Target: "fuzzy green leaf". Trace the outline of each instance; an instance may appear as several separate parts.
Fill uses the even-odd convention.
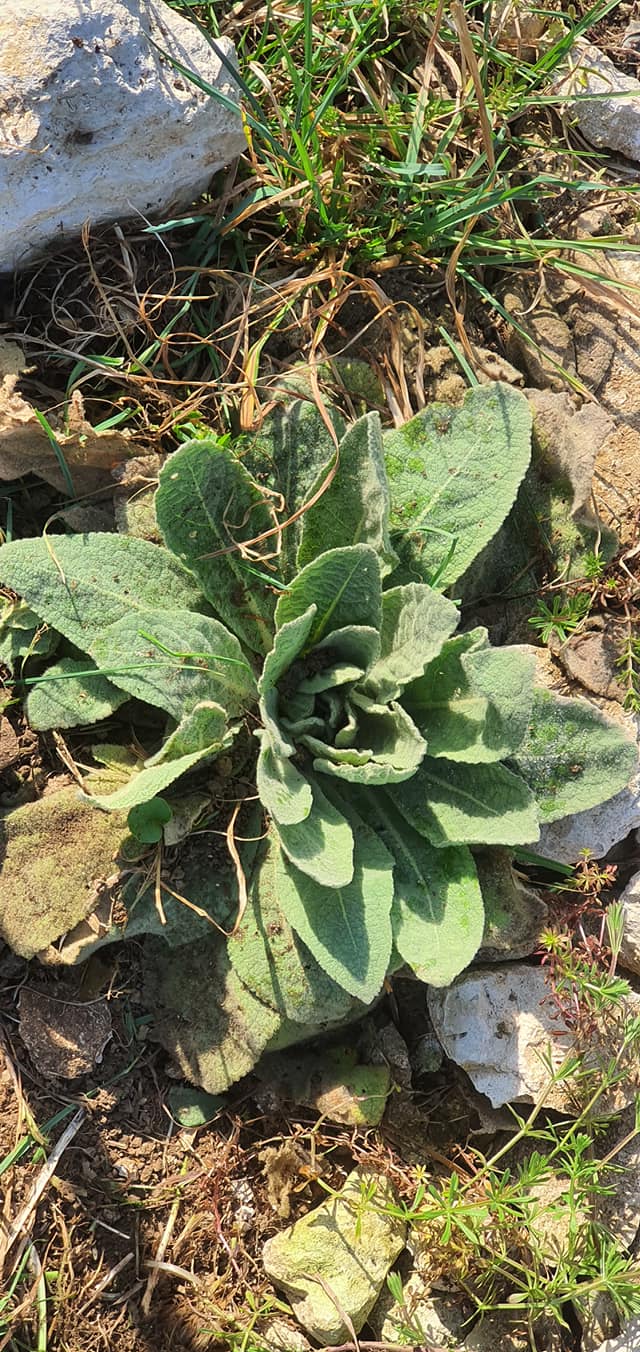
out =
[[[480,764],[472,766],[442,759],[432,759],[427,756],[413,778],[395,787],[393,801],[399,812],[418,831],[438,847],[454,844],[496,844],[509,845],[526,844],[537,840],[539,833],[538,817],[534,797],[524,780],[501,764]]]
[[[278,875],[278,893],[281,906],[291,925],[332,980],[364,1002],[371,1002],[380,991],[390,959],[392,938],[390,913],[393,895],[392,857],[378,836],[363,822],[350,813],[355,835],[354,872],[350,884],[331,888],[320,885],[283,858]]]
[[[282,865],[280,848],[276,837],[272,836],[255,873],[247,907],[238,930],[228,942],[228,950],[232,965],[245,986],[262,1002],[283,1017],[297,1023],[320,1024],[345,1017],[352,1007],[352,998],[331,980],[301,940],[292,930],[283,910],[279,895],[279,881]]]
[[[312,781],[313,803],[310,813],[303,821],[290,825],[278,825],[278,834],[285,854],[299,869],[324,888],[336,888],[346,886],[353,877],[353,833],[343,814],[320,789],[317,782]]]
[[[409,574],[445,588],[455,583],[497,532],[515,501],[517,491],[529,464],[531,452],[531,411],[524,395],[506,384],[494,382],[469,390],[461,407],[432,404],[403,426],[384,433],[385,462],[390,485],[392,542]]]
[[[24,539],[0,547],[0,581],[23,597],[41,617],[80,649],[93,655],[94,642],[106,627],[131,614],[154,607],[191,611],[201,608],[202,596],[196,581],[167,550],[144,540],[108,533]]]
[[[380,572],[376,552],[365,544],[328,550],[299,572],[287,592],[280,597],[276,610],[276,622],[278,629],[307,611],[311,605],[316,605],[316,612],[306,645],[308,651],[333,631],[352,625],[371,627],[379,631],[381,622],[381,597]]]
[[[372,819],[378,821],[383,841],[395,859],[392,919],[394,944],[400,955],[422,981],[434,986],[447,986],[471,962],[482,941],[484,926],[483,899],[473,858],[465,845],[437,849],[403,821],[386,796],[376,797]]]
[[[308,735],[302,735],[299,742],[310,750],[314,757],[314,770],[354,783],[373,786],[401,782],[411,777],[422,761],[427,745],[410,718],[399,704],[393,703],[388,706],[369,705],[356,709],[356,721],[351,747],[334,747]],[[357,697],[354,692],[351,702],[353,706]]]
[[[517,647],[493,649],[488,646],[486,630],[476,629],[446,642],[439,656],[428,667],[423,677],[407,688],[403,701],[417,725],[426,737],[430,756],[471,763],[486,763],[506,759],[518,750],[525,734],[532,704],[535,657]]]
[[[220,1093],[250,1071],[280,1027],[280,1016],[249,992],[231,968],[226,948],[217,934],[172,950],[161,940],[146,940],[143,952],[145,1004],[154,1016],[154,1035],[174,1057],[185,1077],[211,1093]]]
[[[531,718],[526,737],[514,760],[515,765],[534,793],[542,822],[551,822],[595,807],[625,788],[638,764],[636,744],[586,700],[565,699],[549,691],[536,689]]]
[[[410,584],[390,589],[382,595],[381,649],[379,658],[369,672],[366,687],[380,702],[398,698],[405,685],[419,677],[457,627],[459,614],[453,603],[431,588],[421,584]]]
[[[288,759],[275,753],[263,734],[261,747],[257,767],[257,786],[260,799],[265,808],[279,825],[286,826],[304,821],[310,814],[313,800],[311,787],[304,777]]]
[[[198,578],[205,594],[216,612],[228,627],[252,650],[265,653],[271,645],[274,598],[262,579],[256,577],[252,569],[260,570],[259,563],[250,563],[235,546],[272,529],[274,521],[266,500],[243,466],[213,439],[201,439],[186,443],[170,456],[161,470],[156,498],[156,511],[159,525],[166,544]]]
[[[23,601],[6,599],[0,617],[0,662],[13,672],[17,663],[33,656],[39,658],[48,657],[54,652],[60,641],[60,634],[53,628],[48,628],[34,610]]]
[[[317,406],[308,400],[296,400],[287,407],[279,406],[267,417],[243,456],[243,463],[260,484],[264,483],[272,492],[282,495],[287,519],[310,500],[321,468],[333,455],[335,443]],[[297,571],[296,558],[305,515],[286,527],[282,536],[280,563],[283,578],[288,581]],[[335,408],[326,408],[327,418],[334,426],[338,439],[344,435],[345,423]]]
[[[177,720],[201,701],[210,700],[223,705],[230,716],[238,715],[256,700],[257,692],[253,675],[236,637],[214,618],[185,612],[155,609],[146,611],[134,611],[108,627],[94,640],[93,655],[100,668],[106,671],[113,682],[131,695],[166,711]]]
[[[382,576],[391,571],[397,560],[390,543],[388,523],[390,502],[388,485],[384,462],[380,419],[378,413],[368,413],[349,428],[339,445],[337,473],[316,503],[304,513],[300,547],[298,553],[298,567],[302,567],[328,550],[344,545],[367,544],[376,550]],[[311,489],[311,497],[318,491],[336,462],[336,452],[322,468],[316,482]]]
[[[121,788],[110,794],[90,796],[89,801],[96,806],[111,810],[127,810],[157,796],[175,780],[202,762],[214,758],[232,740],[233,732],[227,728],[225,710],[213,703],[201,703],[184,717],[156,754],[145,761],[143,767]]]
[[[128,695],[101,675],[87,658],[78,659],[64,658],[47,669],[46,673],[30,690],[25,703],[25,709],[30,726],[36,730],[67,728],[95,723],[113,714],[127,699]]]

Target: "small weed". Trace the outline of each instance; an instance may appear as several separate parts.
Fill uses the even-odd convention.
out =
[[[528,622],[538,633],[542,642],[547,644],[553,636],[564,641],[579,628],[589,613],[591,602],[590,594],[583,592],[577,592],[572,595],[554,595],[550,607],[542,597],[538,600],[536,612],[531,616]]]

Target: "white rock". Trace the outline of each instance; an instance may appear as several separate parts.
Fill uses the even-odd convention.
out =
[[[600,1345],[596,1352],[640,1352],[640,1317],[636,1315],[627,1325],[619,1337],[607,1340]]]
[[[558,1067],[567,1053],[568,1038],[557,1037],[563,1025],[551,1016],[555,1009],[549,999],[550,992],[542,968],[513,963],[500,967],[477,968],[462,975],[449,988],[428,990],[428,1007],[436,1032],[448,1056],[466,1071],[477,1090],[486,1095],[495,1109],[509,1102],[535,1102],[549,1080],[549,1071],[541,1059],[548,1047]],[[549,1094],[548,1105],[563,1110],[568,1105],[561,1085],[556,1085]]]
[[[572,1049],[572,1038],[553,1004],[543,968],[511,963],[500,967],[480,967],[462,974],[449,988],[428,990],[429,1011],[437,1035],[447,1055],[466,1071],[476,1089],[487,1096],[495,1109],[509,1103],[534,1103],[546,1092],[545,1105],[565,1112],[576,1113],[576,1103],[561,1082],[549,1086],[549,1063],[557,1070]],[[637,1085],[635,1076],[630,1075],[600,1106],[614,1112],[632,1101]],[[601,1055],[608,1062],[616,1049],[609,1046],[602,1048],[594,1035],[591,1041],[589,1056],[595,1067]],[[640,1008],[640,996],[629,995],[630,1012],[637,1013]]]
[[[241,153],[245,146],[238,103],[238,90],[221,57],[233,62],[233,44],[225,38],[211,46],[199,29],[159,0],[3,0],[0,9],[0,271],[26,265],[47,245],[80,232],[85,222],[97,223],[132,217],[154,217],[189,205],[208,185],[214,172]],[[158,51],[158,47],[214,88],[231,106],[201,90]]]
[[[620,953],[620,964],[628,970],[640,975],[640,871],[631,878],[620,898],[623,911],[623,935]]]
[[[566,70],[552,88],[566,100],[564,107],[565,117],[569,118],[592,145],[616,151],[633,160],[640,160],[640,81],[625,74],[596,46],[582,41],[575,44],[570,53]],[[589,94],[598,95],[593,99],[584,96]]]

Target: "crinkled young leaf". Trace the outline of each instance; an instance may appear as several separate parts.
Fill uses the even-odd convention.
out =
[[[64,658],[47,669],[46,673],[30,690],[25,703],[25,709],[30,726],[36,730],[67,728],[94,723],[111,715],[127,700],[128,695],[101,675],[88,658],[75,659]]]
[[[371,1002],[381,990],[390,957],[392,940],[390,915],[393,893],[393,860],[382,841],[365,823],[350,812],[355,841],[353,878],[349,884],[332,888],[320,885],[282,857],[278,875],[278,892],[280,903],[288,921],[332,980],[364,1002]]]
[[[533,790],[542,822],[551,822],[589,809],[612,797],[626,786],[638,763],[637,747],[618,726],[609,721],[587,700],[566,699],[545,690],[536,689],[530,723],[527,734],[514,759],[515,768]]]
[[[482,941],[484,925],[483,899],[473,858],[470,851],[463,845],[437,849],[403,821],[386,795],[377,796],[373,810],[384,842],[394,858],[394,898],[392,910],[393,939],[398,952],[422,981],[434,986],[447,986],[471,962]]]
[[[184,717],[156,754],[145,761],[143,768],[134,775],[126,785],[110,794],[91,795],[89,801],[99,807],[112,810],[127,810],[157,796],[175,780],[201,763],[217,756],[233,740],[233,731],[227,727],[225,710],[213,703],[198,704]]]
[[[281,853],[277,839],[273,834],[255,872],[248,903],[238,930],[228,942],[228,952],[234,969],[246,987],[261,1001],[281,1016],[297,1023],[320,1024],[345,1017],[352,1007],[352,998],[328,976],[299,937],[293,931],[284,913],[279,896]]]
[[[92,655],[100,668],[106,671],[113,682],[131,695],[167,712],[177,719],[203,700],[211,700],[224,706],[230,716],[241,713],[256,700],[257,692],[252,672],[236,637],[214,618],[185,612],[155,609],[135,611],[105,628],[94,641]]]
[[[384,591],[382,599],[381,651],[377,661],[368,673],[366,687],[380,701],[396,699],[407,684],[422,675],[428,663],[437,656],[445,642],[458,626],[459,613],[453,603],[431,588],[422,584],[409,584]]]
[[[285,854],[299,869],[324,888],[334,888],[346,886],[353,878],[353,835],[350,827],[342,812],[325,795],[314,779],[312,783],[313,803],[310,813],[304,820],[292,825],[278,825],[278,834]]]
[[[370,545],[377,552],[381,575],[389,573],[398,561],[391,547],[388,524],[390,500],[384,461],[380,418],[378,413],[368,413],[350,426],[340,443],[338,455],[338,472],[316,503],[305,512],[302,523],[302,535],[297,559],[298,567],[302,567],[329,549],[361,543]],[[335,451],[324,466],[311,490],[311,497],[318,491],[336,462]]]
[[[251,649],[264,654],[271,646],[274,597],[264,582],[250,570],[264,571],[259,562],[247,560],[236,546],[260,535],[274,526],[274,520],[265,497],[240,463],[212,438],[187,442],[168,458],[161,471],[155,500],[158,523],[166,544],[196,576],[213,608],[227,626]]]
[[[385,706],[372,705],[368,708],[356,708],[356,723],[353,738],[354,748],[333,747],[316,738],[302,735],[300,742],[310,750],[314,757],[313,770],[350,782],[373,786],[400,782],[412,777],[424,757],[427,745],[410,718],[398,703]],[[352,706],[356,697],[354,692]]]
[[[316,404],[307,400],[296,400],[285,408],[281,404],[266,418],[252,442],[243,454],[243,463],[260,484],[265,484],[272,492],[282,495],[287,519],[310,500],[321,468],[332,456],[335,445],[326,422]],[[283,578],[287,581],[297,572],[296,558],[305,514],[283,530],[279,561]],[[336,409],[328,407],[325,413],[339,440],[344,434],[346,425]]]
[[[309,783],[288,758],[276,754],[267,739],[267,735],[263,733],[257,767],[257,789],[262,804],[278,824],[284,826],[304,821],[309,816],[312,806],[312,791]]]
[[[385,462],[390,485],[392,542],[408,574],[427,582],[435,581],[443,589],[455,583],[498,531],[514,502],[531,457],[531,411],[524,395],[506,384],[494,382],[469,389],[461,407],[433,403],[402,427],[384,432]]]
[[[379,564],[374,550],[365,544],[333,549],[321,555],[298,573],[287,592],[282,594],[276,607],[276,623],[278,629],[307,611],[311,605],[316,605],[316,613],[306,644],[306,650],[312,648],[333,631],[352,625],[371,627],[379,631],[381,621],[381,592]]]
[[[438,847],[454,844],[495,844],[510,845],[525,844],[535,841],[540,833],[534,796],[524,780],[501,764],[480,764],[471,766],[443,759],[433,759],[427,756],[413,778],[395,787],[393,801],[399,812],[419,832]]]
[[[167,550],[144,540],[108,533],[24,539],[0,547],[0,581],[23,597],[41,617],[80,649],[93,655],[93,643],[106,627],[131,614],[154,607],[190,611],[199,610],[204,600],[195,580]]]
[[[506,759],[517,751],[526,732],[533,696],[534,656],[517,647],[493,649],[488,646],[485,629],[476,629],[446,642],[439,656],[430,664],[422,678],[408,686],[402,701],[427,739],[430,756],[471,763],[486,763]]]

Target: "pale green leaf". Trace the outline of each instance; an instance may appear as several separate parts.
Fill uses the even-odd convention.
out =
[[[243,463],[260,484],[264,483],[275,494],[281,495],[285,508],[285,518],[289,518],[311,499],[320,468],[332,457],[335,444],[325,421],[315,403],[308,400],[296,400],[284,408],[280,405],[266,418],[249,447],[243,454]],[[305,514],[283,530],[279,562],[284,579],[289,580],[297,572],[296,557]],[[345,433],[345,423],[336,409],[329,407],[326,411],[328,421],[334,425],[338,439]]]
[[[379,413],[368,413],[350,426],[340,443],[335,475],[316,503],[305,512],[302,525],[302,534],[297,563],[301,568],[330,548],[361,543],[370,545],[378,555],[381,575],[388,573],[397,562],[389,537],[389,490],[384,464],[381,424]],[[323,466],[311,492],[312,497],[318,492],[337,462],[334,451],[330,460]]]
[[[67,728],[98,722],[114,713],[128,698],[127,694],[103,677],[87,658],[76,659],[64,658],[49,668],[39,681],[30,690],[25,703],[25,709],[30,726],[36,730]]]
[[[472,766],[442,759],[432,759],[427,756],[414,777],[395,787],[393,801],[401,815],[417,830],[438,847],[450,844],[491,844],[514,845],[534,842],[540,833],[534,796],[524,780],[501,764],[480,764]]]
[[[469,389],[461,407],[433,403],[402,427],[384,432],[385,462],[390,485],[392,541],[408,574],[427,582],[434,581],[444,589],[455,583],[497,532],[515,501],[517,491],[529,464],[531,452],[531,412],[526,396],[505,383],[494,382]]]
[[[108,533],[24,539],[0,547],[0,581],[23,597],[41,617],[80,649],[93,655],[93,643],[106,627],[131,614],[152,607],[191,611],[201,608],[202,596],[196,581],[166,549],[140,539]]]
[[[262,579],[256,577],[252,569],[265,572],[258,562],[250,562],[237,546],[271,529],[275,521],[265,497],[240,463],[213,439],[201,439],[186,443],[168,458],[160,473],[156,501],[156,513],[165,543],[196,576],[213,608],[228,627],[251,649],[263,653],[271,647],[274,597]]]
[[[217,933],[173,950],[161,940],[146,940],[143,951],[144,1003],[154,1017],[154,1034],[175,1060],[186,1078],[214,1094],[223,1092],[233,1083],[250,1072],[281,1024],[278,1014],[251,994],[231,968],[226,947]]]
[[[482,941],[484,926],[483,899],[473,858],[465,845],[438,849],[404,822],[387,797],[376,795],[372,817],[379,822],[382,839],[395,859],[392,917],[394,944],[400,955],[422,981],[434,986],[447,986],[471,962]]]
[[[408,584],[384,591],[382,599],[381,651],[378,659],[368,673],[366,688],[374,693],[380,702],[398,698],[405,685],[422,675],[426,667],[437,655],[445,642],[456,629],[460,615],[453,603],[431,588],[422,584]]]
[[[285,1018],[295,1022],[319,1025],[345,1017],[352,1007],[352,998],[329,978],[300,938],[294,933],[284,913],[279,896],[279,882],[282,865],[277,839],[272,835],[256,870],[247,905],[238,930],[228,942],[228,950],[232,965],[245,986],[263,1003]]]
[[[325,888],[343,887],[353,879],[353,833],[343,814],[329,799],[314,780],[312,784],[313,802],[309,815],[301,822],[290,825],[278,825],[278,834],[285,854],[299,869]]]
[[[529,718],[533,696],[534,656],[517,647],[493,649],[488,646],[486,629],[475,629],[446,642],[439,656],[429,665],[423,677],[406,688],[403,702],[427,740],[430,756],[471,763],[486,763],[506,759],[516,751],[523,739]]]
[[[393,895],[393,860],[382,841],[364,822],[350,814],[354,824],[355,849],[353,878],[348,885],[330,888],[318,884],[283,858],[279,870],[278,893],[281,906],[289,922],[329,976],[352,995],[367,1003],[375,999],[382,986],[390,958],[392,941],[390,913]]]
[[[333,747],[316,738],[303,735],[300,740],[314,755],[314,770],[351,782],[373,786],[400,782],[412,777],[424,757],[427,745],[410,718],[400,705],[393,703],[388,706],[371,705],[357,710],[352,747]],[[357,692],[353,692],[352,703],[357,699]]]
[[[205,761],[215,758],[229,743],[233,734],[227,729],[225,710],[213,703],[201,703],[185,716],[157,753],[145,761],[143,767],[121,788],[107,795],[91,795],[89,801],[98,807],[111,810],[128,810],[160,794],[175,780]]]
[[[0,662],[13,672],[17,663],[32,657],[42,658],[50,656],[56,649],[60,641],[60,634],[53,628],[48,627],[30,606],[23,601],[5,599],[0,618]]]
[[[306,646],[312,648],[333,631],[349,626],[365,626],[379,630],[381,622],[381,592],[379,564],[374,550],[365,544],[328,550],[299,572],[286,593],[280,597],[276,611],[276,623],[278,628],[302,615],[312,605],[316,605],[316,613]]]
[[[202,700],[211,700],[224,706],[231,717],[239,714],[256,701],[257,690],[251,669],[236,637],[214,618],[185,612],[157,609],[134,611],[103,630],[93,643],[93,655],[98,665],[114,683],[131,695],[167,712],[177,720]]]
[[[279,825],[292,825],[305,820],[310,814],[313,800],[311,787],[305,778],[289,759],[276,754],[263,733],[261,740],[261,747],[257,765],[257,789],[262,804]]]
[[[545,690],[536,689],[530,723],[525,740],[514,757],[514,765],[534,792],[542,822],[549,822],[590,809],[612,797],[626,787],[638,764],[637,747],[621,728],[608,720],[586,700],[566,699]]]
[[[258,685],[259,695],[264,695],[274,688],[305,647],[316,615],[315,606],[310,606],[295,618],[281,625],[275,635],[272,647],[266,655]]]

